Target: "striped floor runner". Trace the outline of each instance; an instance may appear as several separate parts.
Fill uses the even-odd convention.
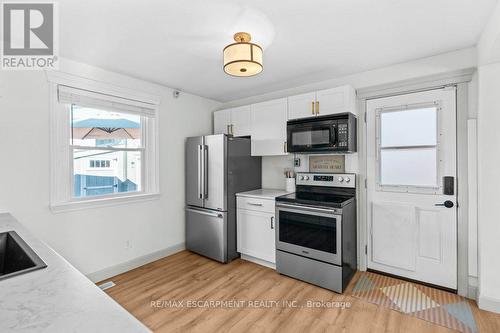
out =
[[[477,332],[477,327],[468,301],[463,297],[444,291],[429,287],[381,275],[368,272],[361,272],[361,275],[352,292],[352,296],[431,322],[460,332],[471,333]]]

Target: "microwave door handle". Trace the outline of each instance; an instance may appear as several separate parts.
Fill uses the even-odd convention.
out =
[[[332,127],[332,145],[335,146],[337,145],[338,137],[338,128],[337,124],[334,124]]]

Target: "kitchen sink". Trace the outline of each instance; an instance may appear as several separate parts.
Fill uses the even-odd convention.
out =
[[[7,232],[0,233],[0,280],[6,279],[12,277],[30,272],[47,267],[47,266],[43,261],[24,241],[15,231],[9,231]]]

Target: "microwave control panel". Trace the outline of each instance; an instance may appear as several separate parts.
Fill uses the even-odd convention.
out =
[[[348,147],[349,141],[348,124],[347,120],[343,121],[339,120],[337,126],[337,146],[340,148]]]

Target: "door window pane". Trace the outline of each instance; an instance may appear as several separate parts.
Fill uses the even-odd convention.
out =
[[[137,192],[142,190],[141,151],[109,151],[86,149],[73,149],[73,156],[74,197],[85,197],[127,192]],[[98,160],[95,158],[102,158]],[[92,161],[94,166],[92,168]]]
[[[382,149],[380,157],[380,185],[401,185],[410,186],[433,187],[437,187],[437,160],[436,147],[432,148],[419,148],[397,149]]]
[[[382,148],[389,147],[401,147],[429,145],[437,145],[437,107],[429,107],[423,108],[396,111],[382,112],[380,115],[380,144]]]

